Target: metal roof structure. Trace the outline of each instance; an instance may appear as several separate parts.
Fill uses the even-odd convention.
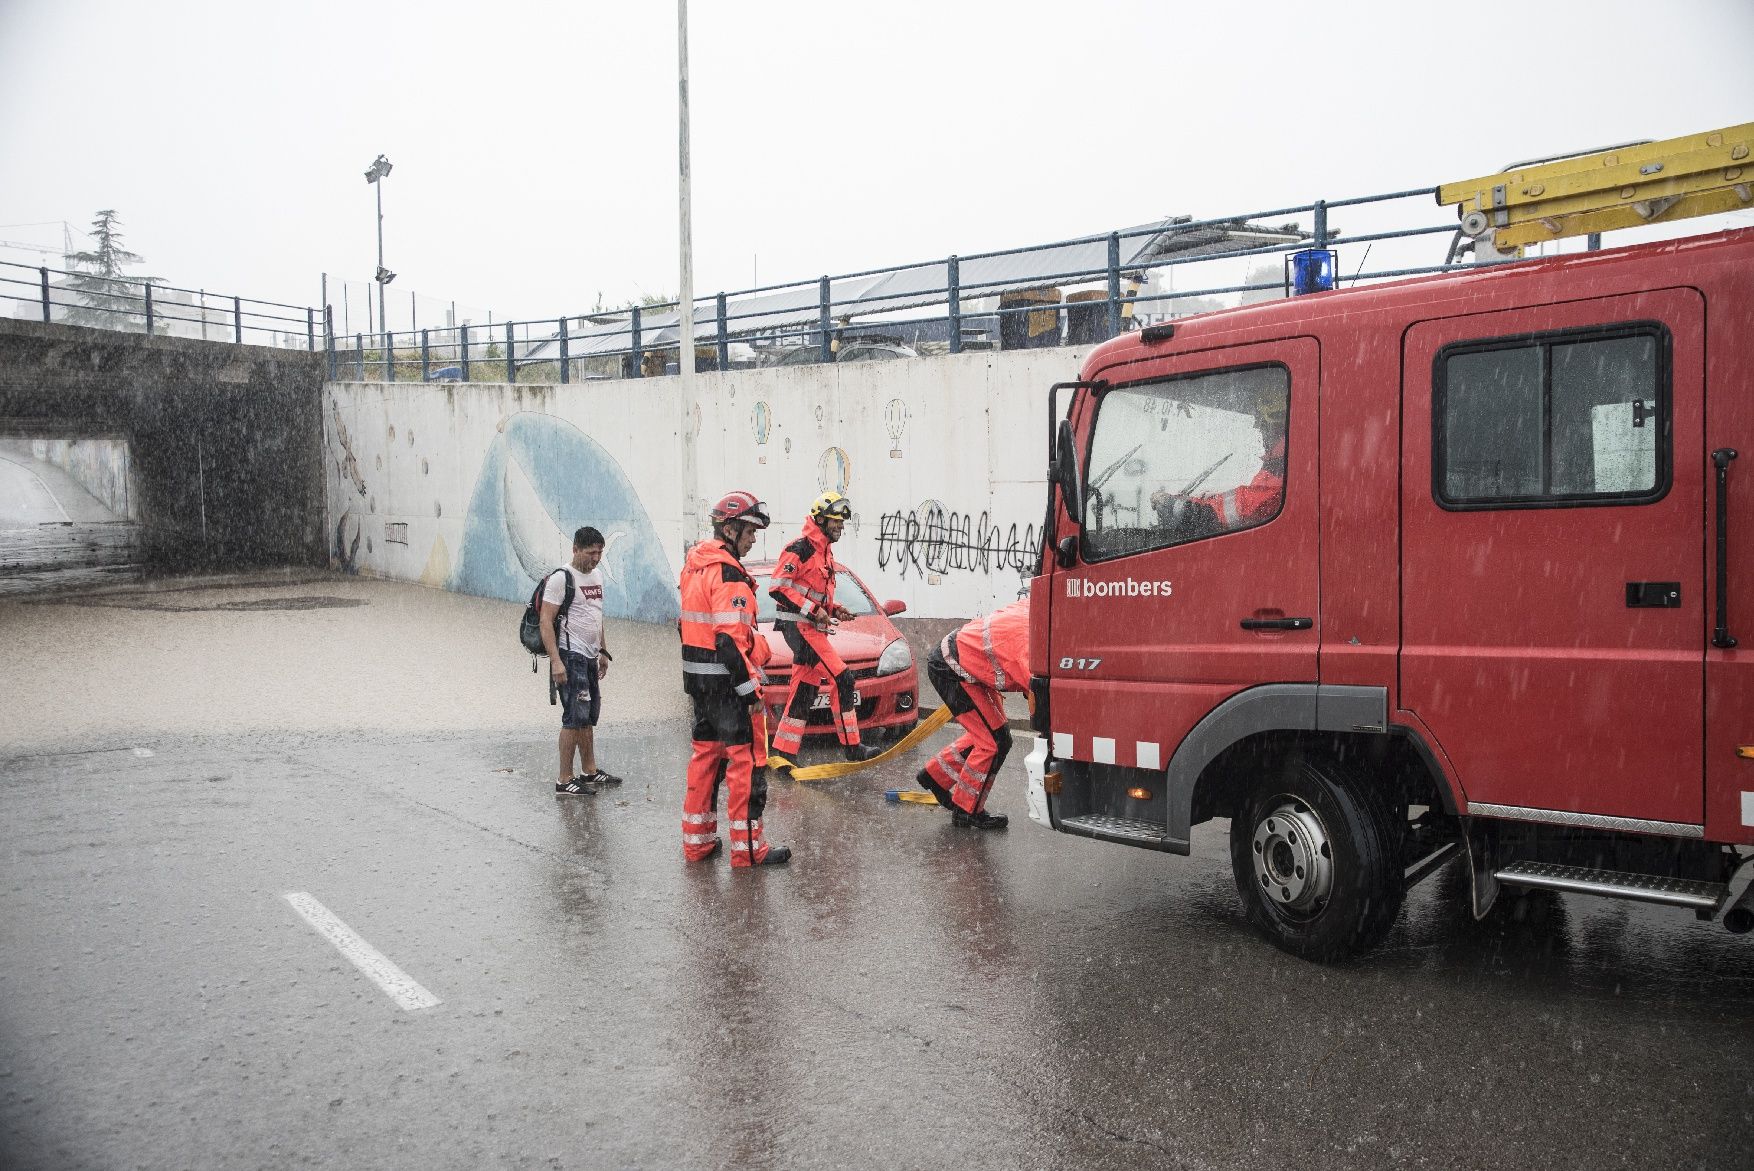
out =
[[[1110,236],[1095,236],[1035,247],[958,258],[958,299],[985,298],[1009,292],[1105,281],[1108,273]],[[1202,258],[1266,246],[1296,243],[1310,236],[1292,225],[1276,228],[1243,222],[1195,222],[1185,215],[1119,231],[1119,271],[1135,281],[1152,262]],[[830,279],[830,314],[842,326],[862,317],[942,304],[948,300],[949,260]],[[810,328],[821,322],[820,286],[811,282],[727,297],[726,336],[739,338],[786,329]],[[613,323],[594,324],[567,334],[567,356],[577,358],[624,352],[631,348],[630,314]],[[672,348],[678,345],[680,314],[673,308],[641,314],[640,347],[645,350]],[[717,298],[696,299],[695,345],[718,339]],[[559,355],[559,331],[547,338],[529,343],[520,360],[556,359]]]

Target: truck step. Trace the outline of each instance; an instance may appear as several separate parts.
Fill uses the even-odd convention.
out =
[[[1521,861],[1496,870],[1495,877],[1503,884],[1588,894],[1683,907],[1714,914],[1727,897],[1729,885],[1709,882],[1529,861]]]
[[[1162,824],[1140,820],[1101,815],[1082,815],[1060,819],[1059,827],[1064,832],[1153,849],[1182,853],[1187,853],[1187,843],[1171,836]]]

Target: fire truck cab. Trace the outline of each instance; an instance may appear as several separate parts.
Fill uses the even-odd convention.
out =
[[[1754,845],[1754,654],[1736,643],[1754,634],[1754,229],[1468,270],[1212,313],[1121,336],[1095,349],[1051,417],[1049,526],[1031,596],[1036,745],[1028,759],[1030,816],[1059,832],[1186,855],[1193,825],[1228,817],[1233,872],[1250,921],[1280,948],[1324,960],[1371,947],[1389,930],[1409,886],[1460,854],[1472,871],[1475,914],[1485,915],[1501,885],[1545,887],[1670,903],[1748,930],[1754,902],[1728,898],[1743,846]]]

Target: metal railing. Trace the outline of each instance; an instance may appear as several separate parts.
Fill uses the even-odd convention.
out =
[[[316,351],[323,340],[323,315],[315,308],[175,287],[151,280],[137,280],[0,261],[0,297],[14,299],[24,317],[26,310],[41,320],[159,336],[172,336]]]
[[[705,370],[941,352],[1094,343],[1144,323],[1217,307],[1219,298],[1264,299],[1288,294],[1290,277],[1282,266],[1263,279],[1260,262],[1302,251],[1345,248],[1350,269],[1337,275],[1342,286],[1464,267],[1454,256],[1457,227],[1435,204],[1435,187],[1312,203],[1200,220],[1184,218],[1051,243],[718,293],[695,299],[695,368]],[[335,337],[330,352],[330,377],[363,380],[557,383],[674,374],[679,350],[679,315],[673,302],[599,314]],[[1336,210],[1359,216],[1373,230],[1343,233],[1328,223]],[[1447,253],[1430,238],[1448,237]]]

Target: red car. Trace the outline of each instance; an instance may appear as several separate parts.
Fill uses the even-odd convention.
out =
[[[890,618],[905,611],[905,603],[896,599],[877,604],[861,579],[837,562],[835,598],[854,615],[838,625],[831,636],[832,644],[854,673],[858,719],[862,736],[874,739],[905,734],[918,720],[918,678],[910,646]],[[756,583],[759,629],[768,641],[772,654],[764,670],[769,681],[762,691],[771,722],[780,719],[789,689],[793,663],[791,651],[774,623],[775,605],[769,593],[775,561],[751,562],[746,566]],[[830,687],[822,689],[807,720],[806,735],[833,734],[833,693]]]

